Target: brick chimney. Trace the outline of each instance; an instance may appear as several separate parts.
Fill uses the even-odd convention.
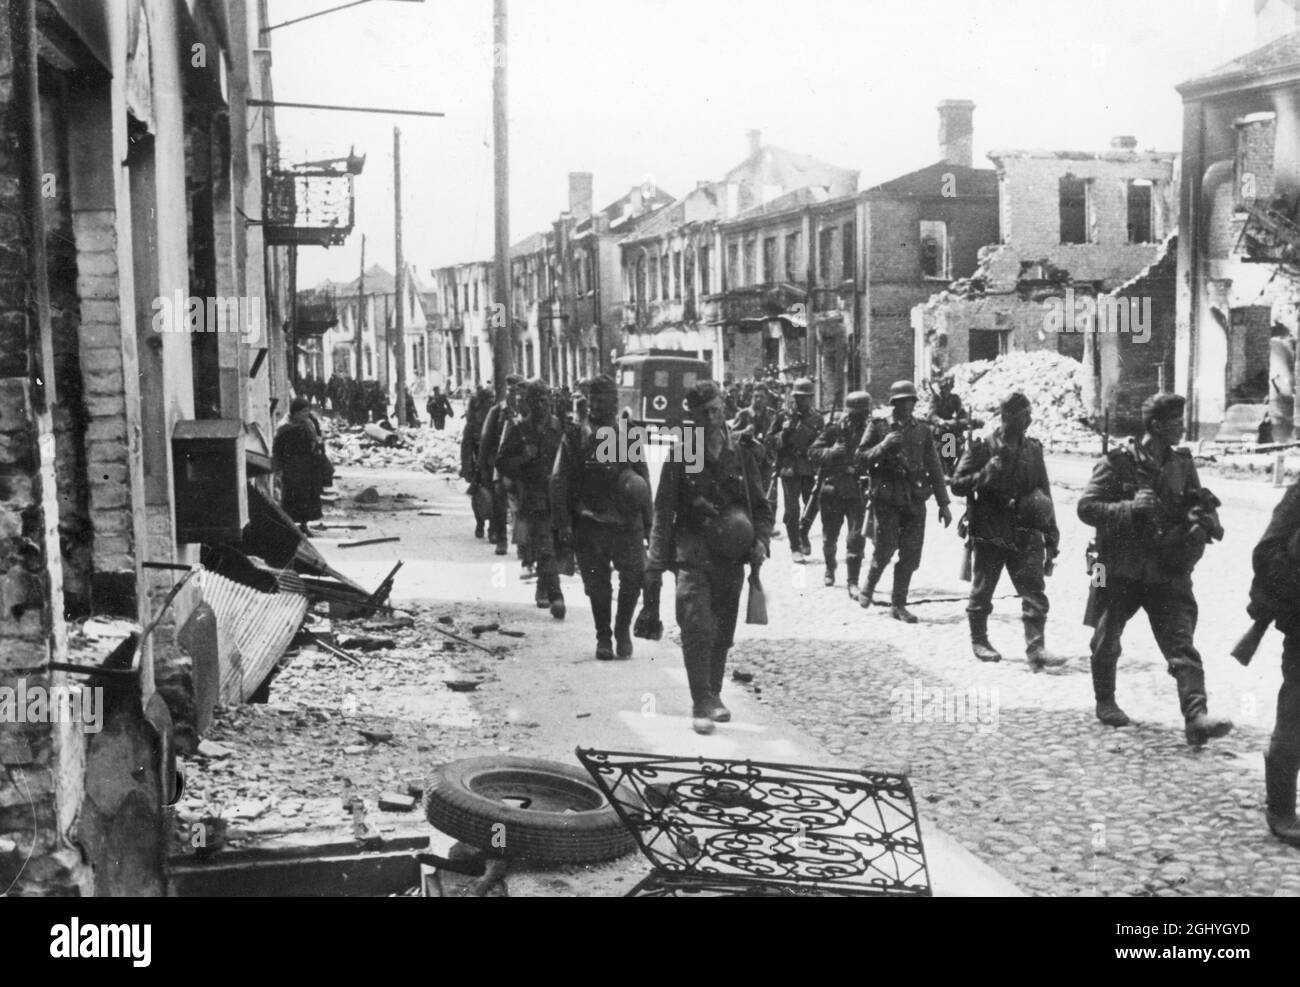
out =
[[[1262,46],[1282,36],[1300,28],[1300,0],[1254,0],[1254,14],[1256,33],[1256,46]]]
[[[970,168],[973,163],[973,127],[972,120],[975,103],[969,99],[942,100],[937,107],[940,117],[938,138],[941,160],[949,164]]]
[[[1129,135],[1120,135],[1112,138],[1110,142],[1111,149],[1115,151],[1134,152],[1137,146],[1137,141],[1136,137]]]
[[[593,191],[593,174],[588,172],[570,172],[568,175],[569,191],[568,195],[569,207],[568,211],[572,214],[574,221],[579,224],[589,219],[592,213]]]
[[[760,153],[762,145],[761,141],[762,133],[760,129],[752,129],[746,132],[749,143],[749,152],[750,156],[755,156]]]

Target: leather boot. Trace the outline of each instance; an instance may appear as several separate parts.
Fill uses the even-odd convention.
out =
[[[605,592],[590,597],[590,601],[597,638],[597,646],[596,659],[601,660],[613,660],[615,656],[610,628],[611,606],[611,597],[607,588]]]
[[[711,684],[712,672],[712,661],[709,652],[696,649],[690,652],[684,651],[684,659],[692,702],[692,726],[696,733],[709,734],[715,731],[715,723],[711,715],[714,709]]]
[[[1067,659],[1053,654],[1045,646],[1045,615],[1023,618],[1026,643],[1026,653],[1031,666],[1037,669],[1049,667],[1059,667],[1067,663]]]
[[[1271,747],[1265,755],[1266,807],[1266,820],[1271,833],[1280,840],[1290,845],[1300,847],[1300,822],[1296,816],[1297,773],[1300,769],[1300,756]]]
[[[614,632],[617,657],[621,659],[631,658],[633,654],[633,644],[630,630],[637,603],[640,596],[640,585],[625,586],[620,578],[620,583],[614,625]]]
[[[874,594],[882,572],[875,567],[874,562],[868,571],[866,582],[862,588],[859,597],[859,604],[862,608],[866,609],[872,606],[874,601]]]
[[[1203,670],[1200,666],[1184,665],[1177,668],[1174,674],[1179,696],[1180,704],[1185,720],[1185,737],[1190,746],[1203,746],[1208,740],[1225,736],[1233,729],[1233,724],[1229,719],[1210,716],[1207,711],[1207,701]]]
[[[1001,654],[992,647],[988,639],[987,630],[988,614],[968,612],[968,621],[970,628],[970,637],[973,655],[979,660],[986,662],[1000,662],[1002,658]]]
[[[828,587],[834,586],[836,575],[836,565],[832,562],[826,565],[823,581],[824,585]]]
[[[1118,728],[1130,725],[1131,720],[1117,704],[1113,696],[1104,699],[1098,698],[1096,702],[1096,717],[1105,725]]]
[[[848,589],[848,594],[851,600],[859,600],[860,594],[858,583],[860,574],[861,558],[850,555],[846,560],[846,581]]]
[[[725,678],[725,672],[729,648],[721,647],[715,647],[711,653],[710,664],[709,684],[711,709],[709,715],[711,720],[715,722],[729,722],[732,714],[722,702],[720,695]]]
[[[806,556],[811,556],[812,552],[809,535],[811,525],[805,525],[801,524],[799,531],[799,540],[802,553]]]

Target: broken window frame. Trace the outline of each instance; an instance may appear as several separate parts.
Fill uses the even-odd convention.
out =
[[[1127,244],[1148,244],[1156,242],[1155,204],[1156,200],[1156,182],[1148,179],[1130,179],[1125,182],[1126,204],[1126,224]],[[1147,199],[1145,221],[1145,238],[1136,235],[1142,231],[1139,226],[1135,231],[1134,196],[1134,189],[1146,189]]]
[[[1058,216],[1059,228],[1058,237],[1060,245],[1083,245],[1096,243],[1094,183],[1092,179],[1075,177],[1072,173],[1060,177],[1058,184]],[[1074,215],[1067,220],[1064,210],[1066,205],[1064,187],[1067,182],[1080,187],[1082,191],[1080,239],[1067,239],[1067,232],[1073,233]],[[1067,231],[1067,222],[1071,223],[1071,228]],[[1071,201],[1075,201],[1075,196],[1071,196]]]
[[[918,227],[918,245],[920,257],[920,266],[922,278],[929,280],[951,281],[951,254],[947,222],[940,220],[920,220]],[[933,266],[927,265],[926,240],[933,240],[937,246]]]

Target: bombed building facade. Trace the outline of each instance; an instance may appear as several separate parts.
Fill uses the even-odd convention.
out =
[[[1175,318],[1174,255],[1178,177],[1177,156],[1171,152],[1139,151],[1134,137],[1116,137],[1105,152],[994,150],[988,155],[997,168],[1001,238],[980,250],[978,270],[915,308],[912,321],[918,380],[941,373],[955,364],[992,359],[1009,352],[1049,349],[1085,363],[1085,404],[1099,423],[1108,417],[1122,430],[1137,426],[1142,395],[1172,386]]]

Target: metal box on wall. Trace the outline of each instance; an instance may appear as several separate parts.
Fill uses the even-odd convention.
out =
[[[173,428],[172,442],[177,543],[217,543],[239,540],[248,521],[247,480],[244,445],[244,429],[241,421],[222,419],[177,422]]]

